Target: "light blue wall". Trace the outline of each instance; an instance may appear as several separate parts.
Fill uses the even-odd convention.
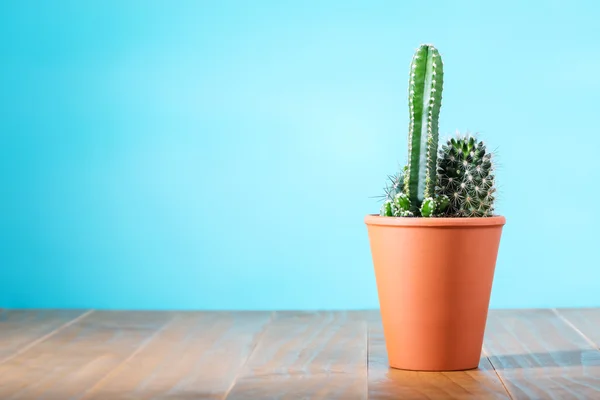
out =
[[[498,210],[507,217],[492,299],[492,307],[600,306],[599,177],[600,6],[594,1],[417,2],[391,1],[21,1],[13,0],[0,4],[0,307],[42,307],[260,309],[377,308],[377,296],[363,215],[379,210],[371,196],[379,194],[385,179],[406,158],[408,66],[414,50],[421,42],[433,42],[444,56],[446,81],[440,127],[445,134],[456,129],[478,131],[499,152],[501,197]]]

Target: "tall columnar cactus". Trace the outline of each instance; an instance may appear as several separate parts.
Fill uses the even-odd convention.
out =
[[[409,90],[409,110],[410,114],[409,131],[409,161],[404,180],[404,192],[408,197],[414,211],[418,210],[425,199],[434,198],[436,182],[436,169],[438,142],[438,122],[441,105],[443,82],[443,63],[438,51],[431,45],[421,45],[417,50],[413,58],[410,69]]]
[[[484,143],[469,135],[460,136],[450,139],[440,150],[438,162],[438,181],[437,192],[438,196],[449,196],[449,205],[441,216],[456,217],[485,217],[493,215],[496,189],[495,184],[494,165],[491,153],[488,153]]]

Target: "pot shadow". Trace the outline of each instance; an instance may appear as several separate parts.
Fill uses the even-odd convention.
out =
[[[485,355],[482,355],[481,360],[478,367],[472,369],[452,371],[414,371],[402,369],[398,369],[390,367],[387,361],[387,357],[378,361],[388,367],[388,377],[393,378],[394,374],[427,373],[436,373],[443,372],[446,374],[451,374],[475,372],[493,369],[500,371],[504,370],[527,369],[550,369],[554,368],[559,369],[571,367],[589,367],[600,366],[600,351],[593,349],[583,349],[579,350],[571,350],[547,352],[543,352],[486,356],[492,366],[487,363]]]
[[[600,352],[596,349],[581,349],[577,350],[570,350],[546,352],[525,353],[521,354],[487,355],[495,370],[529,369],[540,368],[560,368],[584,366],[582,367],[600,366]]]

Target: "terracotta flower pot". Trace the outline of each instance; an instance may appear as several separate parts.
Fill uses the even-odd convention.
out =
[[[378,291],[384,333],[390,367],[394,368],[425,371],[444,371],[474,369],[479,363],[498,249],[505,218],[501,216],[482,218],[398,218],[369,215],[364,219],[367,225]]]

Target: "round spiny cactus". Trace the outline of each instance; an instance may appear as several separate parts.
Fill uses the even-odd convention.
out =
[[[438,156],[438,180],[436,190],[438,196],[447,196],[449,200],[448,208],[438,216],[457,217],[487,217],[493,215],[496,189],[495,184],[494,166],[491,153],[487,153],[485,144],[470,135],[460,136],[450,139],[442,147]]]

